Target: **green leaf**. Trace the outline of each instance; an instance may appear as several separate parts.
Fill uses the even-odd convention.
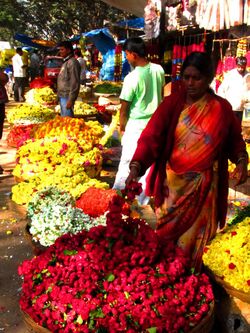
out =
[[[76,322],[77,324],[82,325],[83,324],[83,320],[81,316],[82,315],[78,315]]]
[[[155,327],[150,327],[152,328],[148,328],[146,331],[150,333],[156,333],[157,332],[157,328]]]
[[[111,273],[110,273],[106,276],[106,280],[109,282],[111,282],[115,280],[115,275],[114,275]]]
[[[127,291],[124,292],[126,299],[129,299],[130,295]]]
[[[67,250],[67,249],[63,251],[64,255],[71,255],[69,256],[77,254],[79,252],[76,250]]]

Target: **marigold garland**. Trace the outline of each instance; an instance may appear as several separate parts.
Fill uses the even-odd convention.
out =
[[[234,288],[245,293],[250,293],[250,264],[249,260],[250,248],[250,217],[246,217],[242,222],[235,224],[237,225],[227,226],[222,232],[218,233],[208,246],[205,248],[205,252],[203,255],[203,262],[215,275],[221,278],[228,283]]]

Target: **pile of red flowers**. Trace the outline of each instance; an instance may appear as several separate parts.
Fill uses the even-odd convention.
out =
[[[84,213],[92,217],[98,217],[102,215],[106,212],[107,212],[109,207],[109,203],[112,199],[117,194],[116,190],[110,189],[99,189],[94,187],[90,187],[87,191],[84,192],[81,196],[76,202],[76,207],[82,209]]]
[[[8,132],[7,141],[8,145],[11,147],[19,148],[25,141],[34,137],[34,133],[37,127],[37,124],[31,124],[27,125],[23,125],[13,126],[9,133]]]
[[[46,79],[42,77],[38,77],[36,78],[31,82],[30,83],[30,87],[31,89],[47,87],[47,86],[49,87],[53,87],[53,81],[49,79]]]
[[[125,200],[133,200],[139,189],[138,184],[133,184],[119,196],[114,196],[110,204],[110,210],[107,216],[107,226],[94,227],[88,232],[82,232],[77,235],[65,235],[60,238],[40,256],[24,261],[19,268],[19,274],[23,276],[22,294],[20,301],[21,309],[27,313],[36,323],[47,328],[52,332],[107,332],[111,333],[124,332],[167,332],[171,333],[188,332],[206,315],[209,309],[209,305],[213,300],[212,288],[206,275],[195,275],[187,271],[187,260],[180,249],[169,242],[163,249],[158,241],[156,233],[141,220],[129,217],[125,219],[122,215],[122,209]]]

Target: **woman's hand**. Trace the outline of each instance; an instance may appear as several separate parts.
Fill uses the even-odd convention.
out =
[[[135,166],[131,166],[130,168],[130,172],[125,182],[126,185],[129,185],[132,181],[136,181],[139,176],[139,169]]]
[[[247,180],[248,174],[248,169],[247,171],[248,163],[248,159],[246,158],[241,158],[243,159],[239,159],[239,161],[236,166],[235,170],[233,172],[231,177],[236,180],[235,186],[237,186],[243,183]]]

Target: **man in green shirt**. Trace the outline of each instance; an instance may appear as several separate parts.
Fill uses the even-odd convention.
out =
[[[164,71],[160,65],[149,62],[146,58],[146,47],[144,41],[138,37],[126,39],[123,49],[125,51],[127,60],[134,69],[125,77],[122,90],[120,96],[121,103],[120,116],[120,131],[123,136],[122,139],[122,154],[113,188],[116,189],[121,189],[125,187],[125,181],[129,173],[129,164],[137,145],[137,141],[139,138],[142,131],[146,126],[152,115],[162,100],[163,92],[163,88],[165,84]],[[139,198],[139,204],[147,204],[148,200],[142,192]],[[144,189],[145,181],[145,176],[138,181],[141,182]]]

